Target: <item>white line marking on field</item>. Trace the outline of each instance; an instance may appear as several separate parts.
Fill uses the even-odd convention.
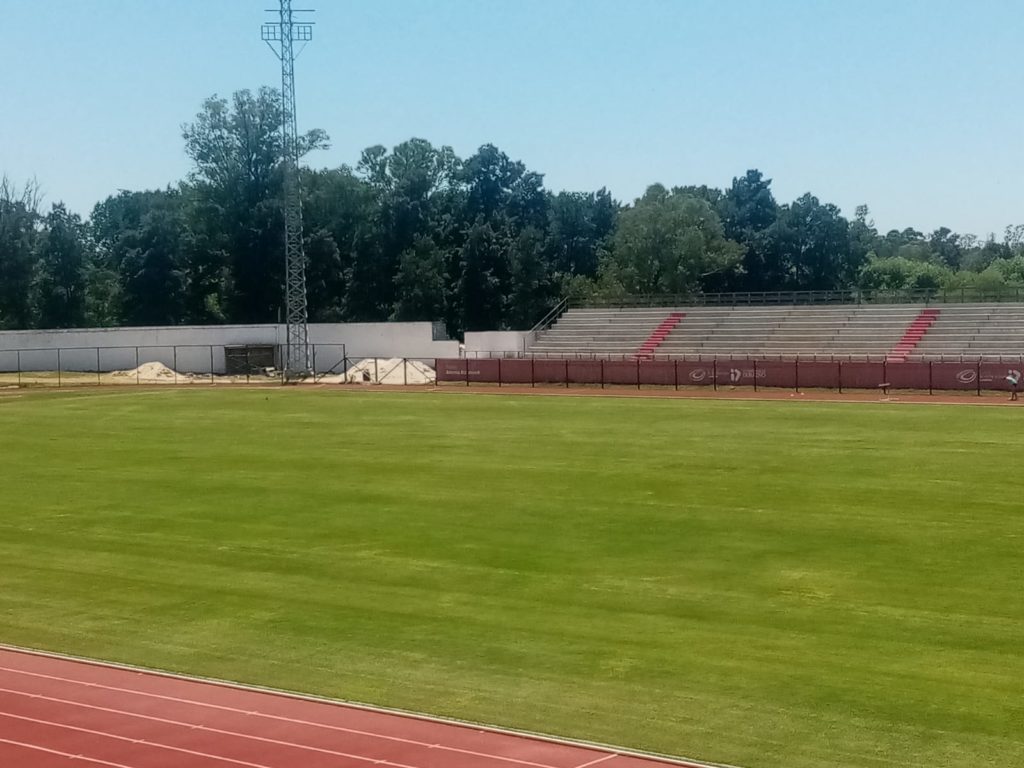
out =
[[[587,768],[607,761],[619,756],[618,754],[609,754],[586,763],[579,765],[574,768]]]
[[[421,741],[302,719],[264,713],[177,697],[106,685],[46,674],[14,669],[0,666],[0,671],[110,691],[117,693],[124,693],[177,703],[278,721],[300,726],[317,728],[380,739],[413,746],[431,748],[477,757],[495,760],[533,768],[557,768],[551,765],[443,745],[437,745]],[[39,695],[15,690],[0,688],[0,692],[4,692],[34,697]],[[57,699],[51,700],[71,704],[78,702]],[[190,725],[173,721],[166,722],[181,725]],[[117,710],[109,710],[126,714],[133,714]],[[191,726],[204,729],[204,726]]]
[[[204,725],[126,711],[114,708],[88,704],[80,702],[10,689],[0,688],[0,692],[96,711],[119,715],[222,735],[307,751],[396,768],[419,768],[416,766],[334,750],[304,745],[303,744],[222,729]],[[556,768],[553,766],[541,766],[541,768]],[[267,768],[264,766],[257,766],[254,768]],[[488,754],[481,757],[490,757]]]
[[[96,764],[107,766],[111,768],[134,768],[136,767],[93,758],[86,757],[82,755],[76,755],[36,745],[3,738],[0,738],[0,743],[7,744],[27,749],[67,758],[78,761],[84,761]]]
[[[337,709],[369,713],[397,719],[405,719],[485,734],[498,735],[603,754],[607,753],[680,768],[739,768],[725,763],[710,763],[684,758],[644,752],[606,744],[576,740],[547,734],[513,729],[368,704],[213,678],[171,672],[144,667],[0,643],[0,652],[37,658],[96,669],[104,669],[144,676],[148,678],[169,680],[193,685],[260,695],[315,704]],[[456,750],[438,744],[436,748]],[[320,724],[325,728],[342,728]],[[84,685],[93,685],[83,681],[76,681]],[[502,758],[491,755],[482,755],[486,757]],[[378,736],[382,738],[399,738],[395,737]],[[252,716],[259,713],[246,712]],[[12,670],[28,674],[21,670]]]
[[[117,735],[109,732],[96,730],[0,711],[0,718],[6,717],[23,721],[60,728],[149,747],[162,749],[244,766],[251,768],[271,768],[269,765],[259,764],[173,746],[143,739],[138,739]]]

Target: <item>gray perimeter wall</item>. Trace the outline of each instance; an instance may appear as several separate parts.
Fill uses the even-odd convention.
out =
[[[11,331],[0,331],[0,371],[11,372],[20,369],[24,371],[54,371],[59,367],[67,371],[110,371],[131,369],[144,362],[160,362],[183,373],[224,373],[224,346],[256,344],[261,345],[280,345],[285,337],[284,325],[225,325],[208,326]],[[351,360],[366,357],[403,357],[425,359],[459,357],[459,343],[455,341],[435,341],[431,322],[413,323],[310,324],[310,342],[315,345],[318,371],[340,366],[343,354]]]
[[[505,353],[523,353],[534,339],[534,334],[529,331],[491,331],[487,332],[465,332],[465,352],[467,357],[487,357],[493,355],[500,356]]]

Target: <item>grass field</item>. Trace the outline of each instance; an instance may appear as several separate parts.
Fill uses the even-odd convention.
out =
[[[1024,766],[1024,593],[1023,414],[1011,408],[725,402],[283,391],[42,392],[0,399],[0,641],[316,693],[748,766]]]

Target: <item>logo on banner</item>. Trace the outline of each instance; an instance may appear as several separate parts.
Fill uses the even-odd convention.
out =
[[[976,382],[977,378],[977,371],[974,369],[964,369],[956,374],[956,379],[959,383],[966,384],[972,384]]]
[[[708,374],[707,370],[702,368],[698,368],[691,371],[689,375],[689,379],[695,383],[701,383],[707,378]]]
[[[731,369],[729,373],[730,384],[739,384],[742,378],[743,372],[739,369]]]

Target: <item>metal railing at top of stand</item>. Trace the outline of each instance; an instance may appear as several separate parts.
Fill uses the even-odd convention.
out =
[[[892,362],[887,354],[834,354],[830,353],[788,354],[772,354],[760,355],[748,353],[722,354],[654,354],[640,358],[653,361],[708,362],[712,360],[784,362]],[[513,360],[519,359],[593,361],[603,360],[612,361],[635,361],[639,356],[635,353],[609,354],[594,353],[518,352],[511,351],[493,352],[472,351],[465,354],[465,358],[472,360],[500,359]],[[948,362],[967,363],[978,362],[989,363],[1014,362],[1024,357],[1024,353],[1012,354],[983,354],[973,355],[940,353],[909,355],[905,362]]]
[[[568,300],[567,309],[604,308],[646,308],[717,306],[729,307],[787,305],[870,304],[944,304],[1024,302],[1024,286],[1007,286],[1000,289],[989,290],[973,288],[927,290],[832,290],[810,291],[774,291],[682,294],[660,294],[638,295],[609,298],[596,297]]]

